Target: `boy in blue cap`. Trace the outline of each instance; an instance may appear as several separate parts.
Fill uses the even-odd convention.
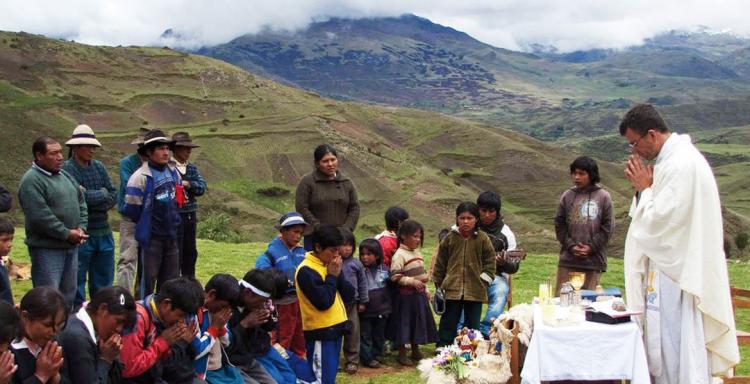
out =
[[[281,217],[277,226],[280,234],[270,242],[265,252],[256,259],[255,269],[266,269],[275,268],[286,275],[289,282],[289,287],[283,298],[275,302],[279,313],[279,319],[274,336],[274,342],[279,344],[301,357],[305,357],[305,341],[302,326],[302,320],[294,283],[296,267],[305,259],[305,251],[300,242],[307,224],[299,212],[288,212]]]

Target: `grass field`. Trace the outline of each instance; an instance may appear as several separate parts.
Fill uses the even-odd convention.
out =
[[[215,273],[228,273],[240,278],[254,266],[255,258],[265,250],[266,243],[243,243],[239,244],[221,243],[208,240],[198,240],[199,257],[197,267],[197,278],[204,283]],[[536,293],[539,282],[549,278],[554,279],[556,268],[556,255],[530,253],[518,272],[513,277],[512,282],[513,294],[512,299],[515,304],[530,302]],[[362,367],[356,376],[340,374],[337,382],[346,384],[383,383],[411,383],[420,381],[418,373],[415,368],[403,368],[396,363],[393,354],[386,359],[387,367],[375,371]],[[750,260],[733,260],[728,262],[731,285],[750,289]],[[607,287],[619,287],[624,290],[623,264],[621,259],[609,258],[609,271],[603,275],[602,284]],[[23,229],[18,228],[11,256],[15,262],[29,263],[28,253],[23,242]],[[17,302],[25,292],[31,288],[31,281],[13,281],[12,286]],[[741,350],[743,358],[737,374],[750,374],[750,349],[746,346]],[[750,310],[742,310],[737,313],[737,325],[739,329],[750,330]],[[428,260],[436,244],[427,242],[423,250],[423,254]],[[428,354],[434,350],[434,346],[424,346],[422,351]]]

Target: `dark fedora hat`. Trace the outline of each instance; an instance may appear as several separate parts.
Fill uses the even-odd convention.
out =
[[[177,147],[178,146],[194,148],[197,147],[201,147],[198,145],[193,143],[189,133],[185,132],[178,132],[173,134],[172,138],[173,142],[173,146]]]
[[[145,135],[150,131],[150,129],[142,127],[140,128],[136,138],[131,141],[131,144],[139,145],[139,146],[143,144]]]
[[[153,129],[155,130],[151,130],[145,134],[144,139],[143,145],[138,148],[138,152],[142,155],[147,155],[147,150],[161,145],[173,145],[173,141],[168,138],[164,133],[164,132],[158,129]]]

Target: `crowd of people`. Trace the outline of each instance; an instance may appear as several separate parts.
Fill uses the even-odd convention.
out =
[[[141,129],[133,143],[138,149],[120,161],[118,191],[103,164],[92,157],[101,146],[90,126],[79,125],[65,144],[69,150],[65,161],[61,144],[49,137],[40,137],[32,144],[33,162],[19,184],[18,199],[24,215],[33,286],[15,308],[6,269],[0,264],[0,383],[334,383],[339,369],[354,375],[361,367],[380,368],[387,353],[396,352],[398,365],[412,366],[424,357],[420,345],[449,346],[463,327],[489,334],[491,322],[505,310],[512,275],[519,270],[524,254],[502,214],[501,197],[494,191],[481,192],[474,202],[461,202],[455,209],[455,221],[438,235],[439,244],[428,266],[420,250],[427,235],[423,226],[398,205],[384,212],[385,231],[357,242],[354,234],[361,211],[354,183],[340,171],[337,149],[324,143],[313,151],[314,170],[302,177],[296,191],[295,210],[278,218],[277,234],[241,280],[227,274],[214,275],[202,286],[195,277],[198,198],[207,192],[207,183],[189,156],[196,146],[186,131],[169,136],[160,130]],[[679,252],[667,252],[660,237],[668,227],[676,238],[686,235],[671,215],[696,201],[665,196],[663,183],[678,182],[659,168],[665,151],[686,150],[703,183],[709,183],[704,167],[683,135],[671,134],[650,105],[635,106],[622,122],[621,130],[636,155],[630,158],[625,174],[638,192],[631,208],[633,224],[645,229],[629,230],[625,251],[628,295],[638,307],[655,288],[665,293],[660,305],[670,306],[670,314],[658,320],[658,304],[649,299],[650,335],[666,321],[683,321],[683,332],[661,332],[664,348],[653,346],[649,358],[661,367],[653,376],[665,383],[680,382],[689,368],[708,377],[718,369],[730,366],[735,354],[725,335],[734,333],[733,318],[727,318],[724,290],[729,288],[724,261],[711,266],[716,290],[696,281],[695,268],[707,267],[707,262],[686,263]],[[571,272],[586,272],[585,289],[595,289],[607,267],[607,245],[614,231],[614,210],[609,193],[601,186],[597,162],[583,155],[569,164],[572,187],[562,193],[554,223],[560,251],[557,269],[557,291]],[[9,255],[14,234],[12,222],[0,216],[0,257]],[[107,214],[115,205],[120,216],[120,253],[115,267],[114,242]],[[707,217],[721,225],[719,207],[703,205]],[[10,193],[0,186],[0,210],[10,210]],[[703,193],[718,202],[714,181]],[[703,341],[708,348],[679,349],[679,340],[692,347]],[[704,365],[688,367],[679,363],[683,357]],[[640,157],[657,160],[656,168],[644,166]],[[694,306],[675,304],[679,298],[691,300]],[[435,298],[427,288],[431,282],[435,288]],[[691,297],[714,299],[708,304]],[[687,217],[687,225],[702,228]],[[707,321],[695,313],[710,314]]]

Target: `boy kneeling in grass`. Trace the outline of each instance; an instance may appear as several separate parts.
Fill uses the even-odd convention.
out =
[[[124,364],[123,377],[127,383],[205,383],[196,377],[194,365],[195,350],[192,344],[197,334],[197,322],[194,315],[203,304],[204,300],[202,287],[194,280],[186,278],[176,278],[165,282],[160,288],[158,293],[146,296],[143,300],[136,303],[137,317],[133,328],[125,332],[122,338],[121,360]]]

